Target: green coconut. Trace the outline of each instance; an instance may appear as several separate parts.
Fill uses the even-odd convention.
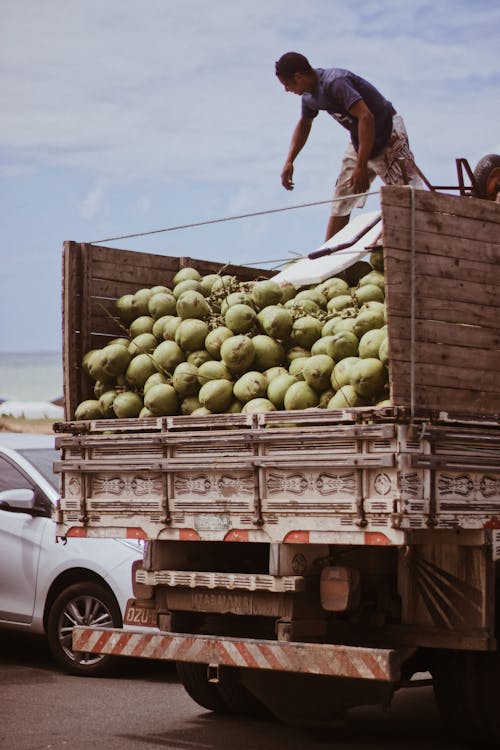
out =
[[[158,340],[153,333],[143,333],[134,337],[130,342],[128,349],[129,359],[136,356],[141,353],[147,353],[151,354],[155,349],[158,344]]]
[[[300,410],[315,407],[319,404],[319,398],[317,393],[310,385],[303,381],[300,381],[293,384],[287,389],[284,399],[284,406],[285,410]]]
[[[227,296],[229,294],[234,291],[238,284],[238,280],[235,276],[227,274],[217,275],[217,278],[212,285],[211,294],[216,296],[223,295]]]
[[[143,389],[143,393],[146,394],[147,390],[154,385],[161,384],[165,384],[170,383],[170,378],[159,372],[155,372],[150,376],[148,378],[144,384]]]
[[[373,284],[380,287],[382,291],[385,291],[385,281],[384,274],[378,271],[374,270],[363,276],[359,281],[359,286],[363,286],[368,284],[372,285]]]
[[[100,363],[103,370],[107,376],[114,377],[119,375],[125,372],[130,362],[131,357],[127,348],[120,344],[108,344],[101,350]]]
[[[265,397],[267,392],[267,379],[261,372],[255,371],[248,371],[241,376],[234,384],[233,389],[233,393],[237,400],[243,403],[245,403],[255,398],[261,397]]]
[[[150,315],[156,320],[166,315],[176,315],[176,299],[172,293],[162,292],[157,292],[150,297],[148,304],[148,310]]]
[[[331,343],[331,355],[337,362],[348,357],[353,357],[358,356],[358,351],[359,343],[355,334],[349,331],[341,330],[333,335]]]
[[[224,318],[225,327],[229,328],[234,334],[241,334],[248,333],[254,326],[256,318],[256,313],[253,307],[245,304],[236,303],[228,308]]]
[[[282,340],[287,338],[292,330],[293,320],[292,312],[288,309],[279,305],[269,305],[261,310],[257,316],[259,324],[264,333],[275,339]]]
[[[382,328],[378,328],[366,332],[361,338],[359,344],[359,357],[364,358],[379,358],[379,349],[381,344],[387,337],[387,331]]]
[[[324,324],[322,328],[321,335],[323,337],[334,335],[335,331],[335,323],[341,319],[340,315],[338,316],[334,316],[328,319]]]
[[[180,411],[182,415],[187,416],[192,414],[195,410],[200,408],[201,404],[197,396],[189,396],[184,398],[181,402],[180,407]]]
[[[313,287],[311,288],[302,290],[295,295],[295,300],[300,301],[307,299],[314,301],[320,309],[326,309],[327,302],[327,298],[321,293],[317,287]]]
[[[189,290],[182,293],[177,300],[176,310],[177,314],[182,320],[191,319],[199,319],[203,320],[209,317],[211,311],[208,303],[202,293],[193,290]]]
[[[102,419],[104,415],[103,414],[99,400],[93,399],[87,399],[78,404],[75,411],[75,421],[87,420]]]
[[[306,315],[295,320],[292,327],[291,337],[290,337],[293,344],[309,349],[321,335],[322,325],[321,321],[310,315]]]
[[[99,400],[103,394],[109,391],[114,390],[117,384],[115,378],[108,381],[97,380],[94,385],[93,390],[95,398]]]
[[[157,371],[157,369],[151,356],[147,354],[139,354],[131,360],[125,374],[126,383],[131,387],[141,390],[149,377]]]
[[[134,318],[141,316],[149,316],[149,301],[152,295],[151,289],[147,288],[143,288],[138,290],[133,294],[133,298],[131,302],[131,307],[134,314]]]
[[[280,285],[282,296],[282,303],[284,304],[295,297],[297,290],[293,284],[289,282],[281,282]]]
[[[136,316],[135,310],[132,306],[133,298],[134,294],[125,294],[120,297],[115,303],[119,318],[123,325],[129,326]]]
[[[144,398],[144,406],[155,416],[167,416],[176,414],[178,410],[178,403],[177,394],[173,386],[168,384],[157,384],[149,388]]]
[[[304,376],[303,371],[309,357],[298,357],[293,359],[290,363],[289,368],[289,374],[293,375],[297,380],[304,380]]]
[[[206,408],[208,407],[200,406],[192,412],[191,416],[201,417],[210,415],[213,413],[210,409]]]
[[[192,363],[186,362],[181,362],[176,367],[173,373],[172,381],[172,385],[179,396],[182,397],[196,394],[198,392],[200,385],[198,379],[198,367]]]
[[[214,413],[222,413],[229,407],[233,399],[233,386],[231,382],[225,379],[210,380],[202,386],[199,392],[198,397],[200,403]]]
[[[113,410],[118,418],[134,418],[138,417],[144,405],[142,399],[138,393],[131,391],[125,391],[117,394],[113,402]]]
[[[172,280],[172,283],[174,286],[186,280],[191,280],[200,281],[202,277],[198,270],[196,268],[187,266],[180,269],[174,276]]]
[[[336,318],[333,327],[333,336],[341,332],[346,331],[351,333],[355,333],[354,326],[355,328],[356,314],[353,309],[353,314],[345,317]]]
[[[367,331],[380,328],[384,325],[384,317],[380,310],[366,309],[360,311],[354,322],[353,331],[359,340]]]
[[[198,384],[203,385],[212,380],[218,380],[223,379],[228,380],[232,380],[232,373],[224,362],[217,360],[209,360],[209,361],[202,363],[197,369]]]
[[[204,363],[208,361],[211,361],[212,357],[206,349],[200,349],[189,353],[187,357],[186,361],[199,367]]]
[[[129,343],[129,339],[124,337],[120,337],[110,340],[108,344],[117,344],[125,347],[128,348]]]
[[[140,334],[145,333],[152,333],[153,326],[155,321],[151,316],[147,315],[142,315],[133,320],[130,325],[129,332],[130,338],[133,338]]]
[[[349,285],[345,280],[337,277],[333,277],[326,280],[319,285],[319,289],[325,298],[326,296],[327,302],[334,297],[349,295]]]
[[[243,334],[239,334],[226,339],[222,344],[220,351],[222,360],[233,374],[241,374],[249,369],[253,362],[255,355],[255,350],[253,342],[249,337]]]
[[[311,350],[307,348],[299,346],[291,346],[286,352],[286,362],[290,364],[294,359],[300,358],[307,357],[311,356]]]
[[[320,393],[330,387],[331,374],[335,363],[331,357],[325,354],[318,354],[308,358],[302,370],[304,381],[318,393]]]
[[[368,405],[366,400],[361,397],[351,385],[344,385],[338,390],[328,403],[327,408],[330,409],[340,409],[364,406]]]
[[[207,274],[201,277],[200,282],[202,288],[202,292],[205,296],[209,296],[212,290],[215,281],[219,278],[218,274]]]
[[[335,394],[335,390],[331,388],[324,390],[320,395],[318,406],[319,408],[326,409],[330,401]]]
[[[175,337],[175,341],[184,352],[194,351],[204,348],[205,339],[209,331],[208,324],[204,321],[197,319],[188,318],[181,321],[176,330]]]
[[[256,307],[260,310],[270,305],[275,305],[282,302],[282,291],[280,285],[270,279],[268,280],[259,281],[252,285],[251,296]]]
[[[341,294],[343,295],[332,296],[328,301],[327,306],[327,310],[332,313],[339,312],[353,306],[353,299],[351,294]]]
[[[151,414],[150,410],[145,407],[143,407],[140,412],[138,416],[138,418],[142,419],[149,418],[153,417],[152,412]]]
[[[380,288],[380,286],[373,284],[366,284],[359,287],[353,292],[359,307],[370,301],[376,301],[383,302],[385,298],[384,290]]]
[[[350,383],[361,397],[366,399],[370,399],[382,392],[387,383],[388,377],[387,370],[381,361],[377,358],[366,358],[360,360],[352,366],[351,373]]]
[[[254,349],[254,357],[253,364],[254,368],[263,371],[273,367],[282,365],[285,360],[285,350],[281,343],[269,336],[263,334],[259,334],[253,337],[252,341]]]
[[[267,377],[266,378],[268,383],[269,383],[275,378],[283,374],[288,374],[288,370],[282,366],[274,366],[264,370],[263,374]]]
[[[376,355],[387,368],[389,361],[389,343],[387,334],[381,341],[377,355]],[[384,329],[379,329],[382,330]]]
[[[274,405],[278,409],[284,409],[284,400],[286,392],[291,385],[297,382],[297,379],[292,375],[286,372],[285,373],[278,375],[269,382],[267,389],[267,397]]]
[[[154,295],[160,293],[171,294],[171,289],[168,287],[164,285],[156,285],[150,288],[150,290],[152,295]]]
[[[228,294],[221,304],[221,314],[224,315],[231,306],[238,304],[242,304],[250,306],[253,310],[253,303],[251,295],[249,293],[242,291],[238,291]]]
[[[182,321],[179,316],[170,316],[169,320],[166,321],[163,327],[162,336],[163,340],[170,340],[175,341],[175,337],[177,329]]]
[[[372,250],[370,254],[370,262],[374,269],[379,272],[383,274],[384,269],[383,248],[377,247]]]
[[[152,355],[153,360],[157,370],[165,374],[173,374],[174,371],[179,364],[184,361],[184,355],[182,350],[176,342],[172,341],[163,341],[156,347]]]
[[[245,404],[242,408],[242,412],[248,414],[269,412],[277,410],[273,403],[269,400],[265,398],[260,397],[251,400]]]
[[[331,384],[333,389],[337,390],[346,385],[350,385],[351,379],[351,371],[353,366],[358,362],[359,358],[357,357],[347,357],[336,364],[333,369],[331,377]]]
[[[295,298],[290,300],[285,303],[284,307],[292,311],[297,310],[304,314],[315,314],[320,312],[320,308],[317,303],[313,300],[309,298],[304,298],[297,300]]]
[[[194,291],[198,292],[203,295],[203,288],[198,280],[192,279],[186,279],[174,285],[172,293],[177,301],[183,293],[189,291]]]
[[[217,360],[221,360],[220,350],[222,343],[228,338],[234,335],[232,330],[225,326],[219,326],[207,334],[205,341],[205,347],[212,357]]]

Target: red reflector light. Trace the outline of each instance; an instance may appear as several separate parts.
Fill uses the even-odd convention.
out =
[[[87,537],[87,530],[83,527],[72,527],[66,532],[66,537],[78,537],[83,538]]]
[[[135,527],[131,527],[126,529],[126,539],[142,539],[146,540],[147,536],[145,532],[140,528]]]
[[[287,534],[283,540],[284,543],[289,543],[308,544],[310,540],[310,531],[292,531]]]
[[[392,544],[389,539],[385,534],[378,532],[364,532],[364,543],[367,545],[373,545],[384,546]]]
[[[249,534],[248,530],[243,530],[233,529],[228,532],[224,538],[224,541],[229,542],[249,542]]]

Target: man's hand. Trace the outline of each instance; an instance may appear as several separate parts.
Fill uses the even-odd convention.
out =
[[[360,164],[358,163],[355,168],[352,175],[351,181],[352,189],[355,194],[367,192],[370,186],[368,169],[367,164]]]
[[[281,181],[284,188],[288,190],[293,190],[294,186],[293,177],[294,168],[293,166],[293,162],[287,161],[285,164],[281,174]]]

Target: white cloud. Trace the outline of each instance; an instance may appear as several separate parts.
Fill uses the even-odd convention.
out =
[[[87,220],[94,219],[103,209],[105,193],[103,184],[100,182],[95,185],[92,188],[87,194],[80,205],[80,215]]]

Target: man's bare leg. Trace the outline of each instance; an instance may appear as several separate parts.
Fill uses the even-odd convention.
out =
[[[327,227],[325,241],[329,240],[333,236],[349,223],[350,215],[351,214],[343,216],[330,216]]]

